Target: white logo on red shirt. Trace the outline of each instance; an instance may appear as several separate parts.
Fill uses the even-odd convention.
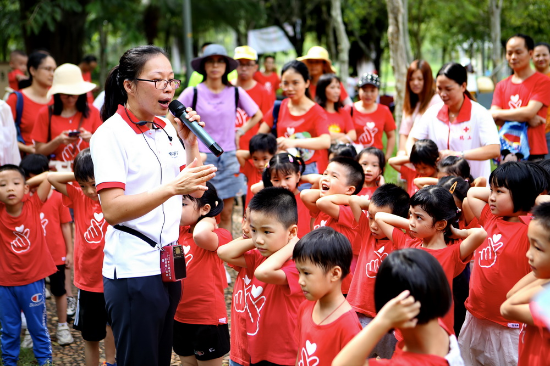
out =
[[[80,146],[82,142],[82,138],[79,138],[79,139],[76,144],[70,144],[66,146],[63,150],[61,154],[61,158],[65,161],[73,161],[77,154],[81,151],[81,147]]]
[[[250,284],[251,280],[246,274],[243,278],[245,285],[242,290],[239,290],[233,294],[233,304],[235,311],[239,312],[240,313],[244,312],[247,308],[246,301],[246,291],[251,287],[246,287]]]
[[[510,96],[510,100],[508,104],[509,104],[510,109],[514,109],[519,108],[522,106],[522,101],[519,97],[519,94],[514,95]]]
[[[101,243],[103,239],[104,234],[102,229],[105,224],[104,216],[102,212],[98,213],[94,213],[94,217],[91,221],[89,227],[84,234],[84,239],[89,243]]]
[[[41,224],[42,227],[44,232],[44,236],[46,236],[46,227],[48,223],[48,219],[46,219],[44,213],[41,212],[40,214]]]
[[[186,261],[186,266],[189,266],[189,264],[193,258],[193,255],[190,253],[189,252],[191,248],[191,246],[189,245],[187,246],[183,246],[183,249]]]
[[[286,138],[290,138],[295,132],[295,128],[293,127],[287,127],[287,131],[285,135]]]
[[[367,277],[372,278],[376,278],[377,273],[381,263],[384,258],[388,256],[388,253],[384,253],[385,246],[383,246],[378,250],[373,252],[378,258],[371,260],[366,266],[366,273]]]
[[[243,126],[247,120],[248,118],[248,116],[246,112],[240,108],[237,108],[236,112],[235,129],[237,129]]]
[[[251,322],[256,325],[255,331],[251,332],[247,332],[247,334],[253,336],[257,334],[259,330],[259,323],[260,319],[261,311],[264,306],[266,302],[266,297],[261,295],[263,291],[263,286],[258,286],[252,285],[247,288],[245,287],[245,295],[247,299],[247,304],[246,309],[248,312]],[[247,292],[246,290],[251,290]]]
[[[312,343],[308,340],[306,340],[306,345],[304,349],[303,347],[300,353],[300,361],[298,362],[298,366],[315,366],[319,364],[319,358],[316,356],[312,356],[316,351],[317,347],[316,343]]]
[[[367,147],[371,147],[374,143],[374,138],[378,131],[378,130],[375,126],[375,122],[367,122],[363,129],[364,131],[359,137],[358,141],[361,144],[366,148]]]
[[[322,227],[326,226],[327,220],[321,220],[320,224],[319,225],[315,225],[314,228],[314,230],[320,227]]]
[[[498,251],[502,248],[504,244],[500,240],[502,236],[501,234],[494,234],[493,236],[488,238],[488,244],[486,247],[479,251],[479,255],[478,259],[480,267],[486,268],[490,268],[496,263]]]
[[[18,227],[15,227],[15,231],[12,231],[16,238],[11,242],[11,246],[12,250],[16,253],[22,253],[28,251],[30,248],[31,244],[29,240],[30,230],[29,228],[25,228],[24,224]]]

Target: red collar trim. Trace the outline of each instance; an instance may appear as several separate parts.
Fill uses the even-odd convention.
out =
[[[466,122],[471,120],[471,116],[472,104],[470,99],[466,95],[463,104],[460,110],[458,115],[453,123],[459,123]],[[439,111],[437,115],[438,119],[445,123],[449,123],[449,116],[448,109],[449,109],[447,105],[443,105],[443,106]]]
[[[132,129],[136,134],[141,134],[149,130],[146,126],[139,126],[136,124],[139,120],[132,112],[127,109],[122,105],[119,105],[117,111],[117,112],[122,118]],[[165,128],[166,124],[161,118],[155,117],[154,120],[155,124],[162,128]],[[130,118],[129,120],[128,115]]]

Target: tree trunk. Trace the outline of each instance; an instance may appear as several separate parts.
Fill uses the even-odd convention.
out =
[[[341,7],[341,0],[332,0],[331,15],[334,27],[336,31],[336,35],[338,42],[338,59],[340,72],[340,76],[341,80],[346,87],[349,74],[349,57],[350,43],[346,31],[342,16]]]
[[[99,41],[100,45],[99,54],[99,86],[101,90],[104,88],[104,84],[109,70],[107,70],[107,37],[108,31],[107,33],[108,22],[104,21],[102,25],[100,26],[99,31]]]
[[[395,119],[400,126],[402,116],[403,102],[405,91],[407,65],[406,54],[406,47],[403,39],[401,38],[403,25],[403,5],[402,0],[386,0],[389,23],[388,30],[388,38],[390,49],[390,60],[395,78],[395,88],[396,92],[395,99],[395,112],[394,110]]]
[[[499,67],[502,60],[501,54],[502,50],[501,43],[501,20],[502,0],[490,0],[489,8],[490,18],[490,22],[492,49],[491,56],[493,67],[493,80],[496,84],[500,79],[501,71],[495,72],[496,68]]]
[[[405,45],[406,58],[407,64],[408,66],[413,60],[413,55],[410,40],[409,34],[408,19],[408,0],[403,0],[403,19],[402,38]]]

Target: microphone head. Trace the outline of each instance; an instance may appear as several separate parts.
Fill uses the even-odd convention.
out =
[[[169,105],[169,109],[172,114],[177,117],[184,113],[186,108],[181,102],[177,100],[173,100]]]

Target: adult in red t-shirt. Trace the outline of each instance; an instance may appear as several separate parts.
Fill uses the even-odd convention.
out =
[[[46,53],[36,52],[29,55],[28,68],[30,75],[29,79],[31,84],[30,86],[21,90],[20,92],[23,98],[23,109],[20,118],[20,126],[18,126],[18,146],[21,153],[35,153],[35,150],[32,138],[32,132],[38,111],[42,108],[50,103],[51,98],[48,94],[48,90],[52,86],[53,80],[53,73],[57,66],[55,60]],[[16,124],[18,118],[16,109],[18,97],[16,93],[12,93],[8,98],[7,103],[10,107]]]
[[[237,80],[236,85],[246,91],[248,95],[252,98],[264,115],[273,107],[273,99],[264,85],[254,80],[253,76],[258,72],[257,53],[251,48],[247,46],[235,48],[235,58],[239,63],[237,69]],[[250,118],[243,109],[237,108],[237,115],[235,123],[236,135],[239,139],[239,145],[237,149],[248,150],[250,140],[258,131],[260,124],[255,125],[244,134],[239,130]]]
[[[275,63],[275,59],[272,55],[268,55],[264,57],[264,70],[263,72],[259,70],[255,72],[253,77],[255,81],[261,84],[265,87],[269,94],[271,100],[273,103],[276,99],[277,90],[280,88],[280,79],[276,71]]]
[[[82,72],[83,77],[84,81],[92,83],[92,79],[91,74],[97,66],[97,58],[92,55],[86,55],[78,65]],[[87,95],[87,100],[90,105],[94,102],[94,96],[92,91],[88,91],[86,95]]]
[[[36,152],[47,156],[53,155],[52,160],[71,162],[80,151],[88,147],[92,134],[101,124],[99,112],[93,105],[89,105],[86,96],[87,92],[95,88],[95,84],[84,81],[80,69],[76,65],[64,64],[55,70],[52,88],[48,91],[48,95],[53,97],[54,101],[53,106],[42,108],[38,114],[33,130],[33,138],[36,142]]]
[[[528,122],[528,137],[530,152],[529,160],[541,160],[548,152],[545,134],[545,128],[548,106],[550,102],[550,78],[532,69],[530,63],[534,47],[534,43],[531,37],[518,34],[508,40],[506,46],[506,58],[514,73],[510,76],[496,85],[491,108],[491,113],[497,124],[502,124],[506,121]]]
[[[359,94],[360,100],[352,105],[350,110],[357,135],[357,143],[363,148],[365,148],[373,146],[385,152],[386,162],[393,154],[396,139],[395,135],[396,125],[393,117],[388,107],[376,102],[379,93],[380,81],[377,75],[368,73],[362,76],[358,82]],[[382,136],[385,133],[387,137],[386,150],[383,145]]]

